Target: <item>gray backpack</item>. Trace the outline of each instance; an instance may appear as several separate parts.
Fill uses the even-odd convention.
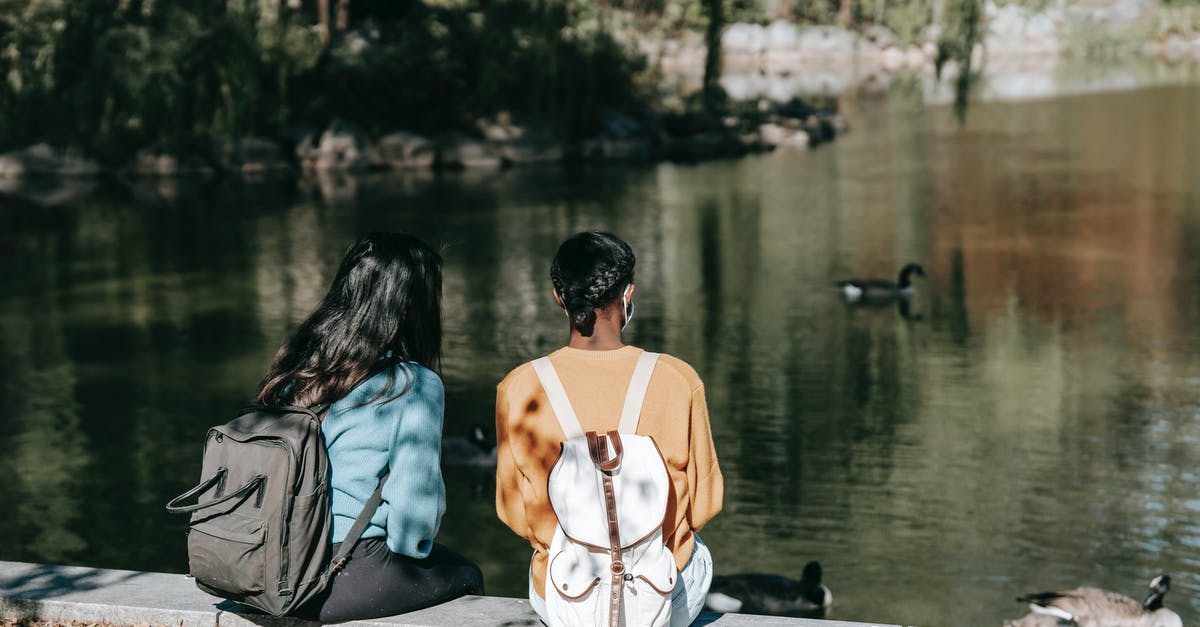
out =
[[[284,406],[255,406],[245,409],[236,419],[210,429],[206,437],[200,483],[166,504],[170,513],[191,513],[187,543],[190,574],[202,591],[254,607],[276,616],[288,614],[322,591],[345,563],[380,502],[385,473],[335,556],[330,557],[331,511],[328,479],[329,465],[318,414],[307,408]],[[194,505],[180,504],[196,497]]]

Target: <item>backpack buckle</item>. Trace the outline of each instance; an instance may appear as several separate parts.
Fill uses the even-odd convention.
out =
[[[625,573],[625,566],[623,561],[618,560],[612,562],[610,566],[610,572],[615,576],[620,576]]]

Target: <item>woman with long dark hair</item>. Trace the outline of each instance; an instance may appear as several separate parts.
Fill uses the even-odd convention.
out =
[[[435,369],[440,365],[442,258],[419,239],[399,233],[374,233],[356,241],[344,257],[328,293],[277,354],[260,387],[257,402],[276,405],[299,405],[323,410],[322,429],[329,455],[334,552],[383,476],[391,471],[382,488],[383,500],[346,565],[322,595],[300,609],[298,615],[323,622],[338,622],[399,614],[468,594],[483,594],[482,574],[471,560],[434,541],[445,507],[445,492],[439,464],[445,390]]]
[[[558,522],[548,494],[550,474],[560,456],[568,424],[556,412],[568,398],[580,431],[606,433],[617,429],[627,395],[643,361],[651,363],[635,434],[652,438],[665,465],[669,489],[661,537],[672,554],[677,575],[669,601],[672,626],[687,625],[698,616],[712,577],[712,557],[697,533],[722,507],[723,481],[712,440],[702,380],[688,364],[670,355],[644,354],[646,350],[623,344],[622,331],[634,314],[634,253],[627,243],[609,233],[587,232],[574,235],[561,244],[549,270],[556,302],[567,314],[569,335],[568,344],[547,356],[560,384],[553,395],[547,392],[538,369],[547,365],[527,363],[513,370],[498,386],[496,405],[497,442],[497,512],[502,521],[532,544],[534,552],[530,567],[529,598],[536,612],[547,621],[546,595],[560,594],[568,598],[579,590],[559,591],[547,584],[548,554]]]

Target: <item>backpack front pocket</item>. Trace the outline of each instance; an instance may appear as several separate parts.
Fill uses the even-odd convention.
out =
[[[240,596],[263,591],[264,574],[266,565],[266,552],[263,547],[267,527],[265,521],[227,513],[192,525],[188,537],[189,571],[198,583],[233,596]]]

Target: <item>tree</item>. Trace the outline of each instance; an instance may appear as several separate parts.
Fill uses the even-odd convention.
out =
[[[705,37],[706,45],[706,54],[702,96],[705,109],[710,112],[714,112],[718,110],[723,102],[725,94],[720,85],[721,67],[721,37],[725,22],[724,0],[704,0],[704,11],[708,18]]]

